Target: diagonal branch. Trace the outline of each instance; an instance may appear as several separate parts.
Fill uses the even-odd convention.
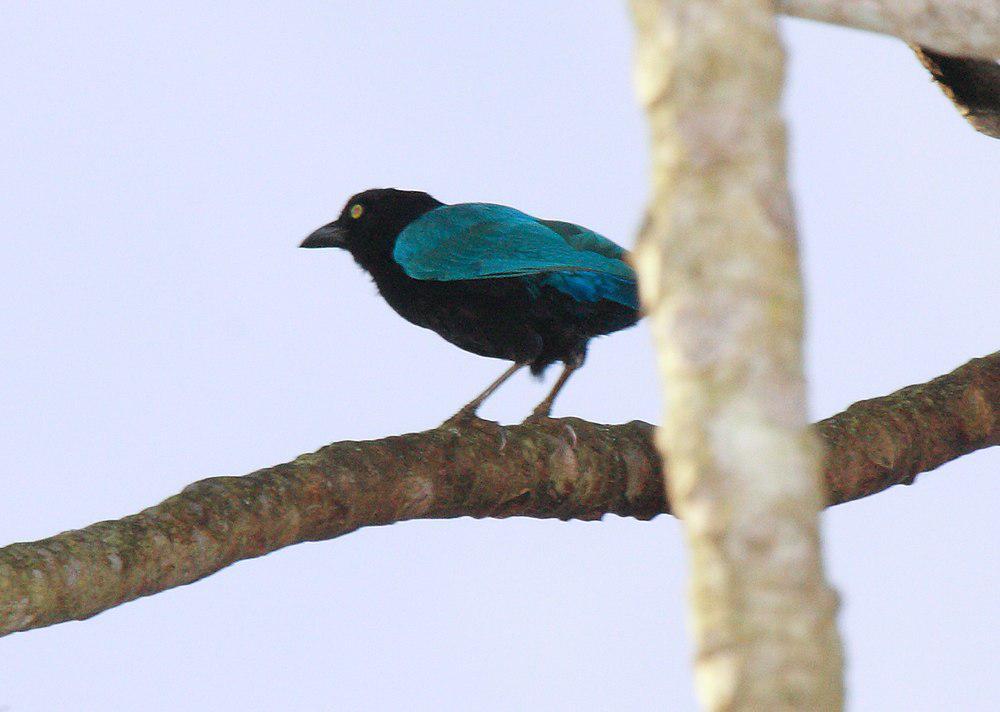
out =
[[[976,130],[994,138],[1000,138],[1000,67],[995,60],[1000,59],[1000,3],[995,0],[780,0],[779,7],[785,14],[894,36],[908,42],[949,99]]]
[[[1000,4],[993,0],[780,0],[778,6],[781,12],[790,15],[895,36],[913,44],[946,54],[987,60],[1000,58]]]
[[[540,425],[513,426],[494,433],[478,427],[460,432],[441,429],[365,442],[338,442],[288,462],[241,477],[216,477],[196,482],[160,504],[117,521],[107,521],[31,543],[17,543],[0,549],[0,635],[88,617],[119,604],[198,580],[240,560],[257,557],[291,544],[337,537],[363,527],[414,519],[523,516],[564,519],[597,519],[608,513],[647,519],[670,510],[663,498],[660,464],[653,442],[653,427],[640,421],[606,426],[568,417]],[[875,494],[895,484],[911,484],[917,475],[975,450],[1000,444],[1000,356],[1000,352],[968,362],[951,373],[880,398],[860,402],[814,426],[828,446],[824,474],[831,505]]]
[[[954,57],[938,53],[926,48],[913,47],[918,58],[960,112],[977,131],[994,138],[1000,138],[1000,65],[996,61]]]
[[[971,452],[1000,444],[1000,351],[972,360],[952,372],[925,383],[907,387],[885,396],[854,403],[844,412],[818,422],[815,427],[828,446],[823,468],[830,506],[875,494],[897,484],[911,485],[918,475]]]

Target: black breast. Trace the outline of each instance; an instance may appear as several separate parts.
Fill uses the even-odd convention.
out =
[[[448,281],[415,280],[396,267],[372,273],[380,293],[399,314],[412,323],[430,329],[462,349],[484,356],[529,363],[536,374],[553,362],[580,359],[584,356],[587,342],[591,337],[612,332],[635,323],[638,313],[628,307],[604,300],[590,303],[578,301],[550,287],[538,285],[529,278],[519,277]]]

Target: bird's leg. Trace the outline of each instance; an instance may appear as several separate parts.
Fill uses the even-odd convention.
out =
[[[582,359],[579,360],[575,359],[566,362],[564,369],[549,393],[536,407],[527,419],[528,421],[548,418],[554,403],[555,398],[564,386],[574,371],[578,369],[582,364]]]
[[[526,365],[525,363],[514,363],[510,368],[494,381],[479,395],[460,409],[457,413],[445,422],[450,423],[469,420],[475,417],[478,409],[487,398],[491,395],[505,382],[512,377],[515,373]]]

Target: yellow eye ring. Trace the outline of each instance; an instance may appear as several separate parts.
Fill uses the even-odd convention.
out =
[[[364,211],[363,205],[359,204],[355,204],[350,207],[349,214],[352,219],[357,219],[361,217]]]

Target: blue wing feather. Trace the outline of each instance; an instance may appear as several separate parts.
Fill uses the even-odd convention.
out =
[[[567,222],[551,220],[537,220],[542,224],[548,227],[562,236],[567,243],[578,250],[585,250],[598,253],[613,259],[624,260],[627,254],[625,249],[603,236],[582,226]]]
[[[611,300],[634,308],[638,307],[635,273],[625,261],[625,250],[606,238],[578,225],[556,221],[541,221],[512,208],[493,204],[471,203],[437,207],[423,215],[402,230],[396,241],[393,256],[409,276],[416,279],[445,281],[540,275],[541,281],[581,301]]]

